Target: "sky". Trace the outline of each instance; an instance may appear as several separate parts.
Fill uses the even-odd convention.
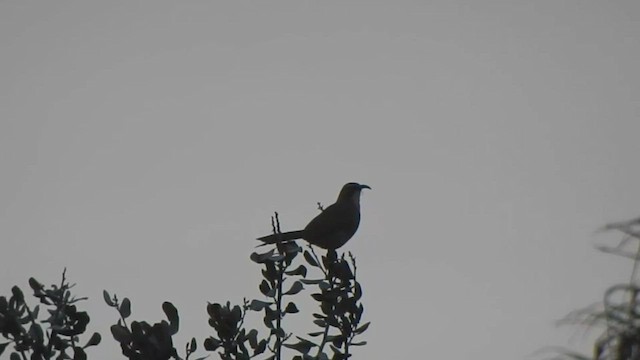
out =
[[[46,284],[58,282],[64,266],[77,294],[90,297],[81,306],[93,317],[88,331],[101,331],[104,343],[88,352],[94,360],[117,358],[120,350],[108,331],[118,315],[101,301],[103,288],[132,300],[133,320],[162,320],[161,302],[171,300],[182,315],[178,345],[194,336],[202,341],[214,331],[207,326],[206,303],[258,298],[259,268],[248,259],[258,237],[269,233],[271,213],[279,211],[283,230],[299,230],[318,212],[316,203],[332,204],[344,182],[357,181],[373,187],[362,195],[362,221],[355,237],[341,250],[354,252],[364,293],[365,319],[373,323],[363,338],[369,344],[355,351],[355,359],[530,359],[544,346],[566,346],[589,353],[591,344],[579,329],[555,326],[569,312],[600,300],[606,287],[629,279],[631,263],[594,250],[594,244],[615,244],[619,236],[595,231],[604,224],[640,216],[637,157],[640,150],[640,3],[633,1],[360,1],[181,2],[163,1],[1,1],[0,12],[0,294],[8,295],[13,284],[27,289],[31,275]],[[314,332],[309,314],[300,313],[291,326]]]

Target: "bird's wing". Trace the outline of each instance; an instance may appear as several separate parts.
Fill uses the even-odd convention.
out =
[[[346,236],[351,237],[357,228],[359,221],[359,211],[352,209],[351,208],[350,204],[336,203],[328,207],[308,224],[304,230],[306,237],[312,237],[316,239],[321,239],[339,234],[343,234]]]

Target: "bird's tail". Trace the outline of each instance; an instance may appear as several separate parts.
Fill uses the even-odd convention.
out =
[[[303,230],[294,231],[272,234],[258,238],[256,239],[265,243],[262,245],[270,244],[274,244],[280,242],[290,241],[292,240],[301,239],[303,235]]]

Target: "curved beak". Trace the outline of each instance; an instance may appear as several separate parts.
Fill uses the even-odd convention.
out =
[[[360,189],[371,189],[371,187],[367,185],[361,184],[360,187]]]

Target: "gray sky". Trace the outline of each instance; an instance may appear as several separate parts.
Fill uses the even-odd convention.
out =
[[[344,182],[359,181],[374,188],[362,196],[363,219],[359,232],[344,249],[357,255],[367,317],[373,324],[354,358],[369,359],[437,358],[522,359],[545,345],[567,345],[588,351],[589,344],[553,323],[568,312],[598,300],[606,286],[628,279],[630,263],[594,251],[593,244],[617,239],[593,233],[602,224],[640,215],[637,164],[640,104],[640,3],[633,1],[596,1],[342,2],[0,1],[0,227],[0,292],[7,294],[14,283],[26,287],[29,275],[47,283],[57,281],[65,265],[78,293],[92,298],[84,304],[92,316],[91,330],[101,332],[106,340],[89,354],[94,359],[113,358],[120,351],[107,330],[117,315],[100,300],[104,288],[132,299],[134,319],[160,320],[162,300],[171,300],[182,315],[180,345],[193,335],[202,340],[211,333],[206,323],[205,302],[258,297],[259,268],[248,260],[257,236],[270,232],[269,215],[278,210],[285,230],[301,228],[317,213],[316,202],[332,203]]]

